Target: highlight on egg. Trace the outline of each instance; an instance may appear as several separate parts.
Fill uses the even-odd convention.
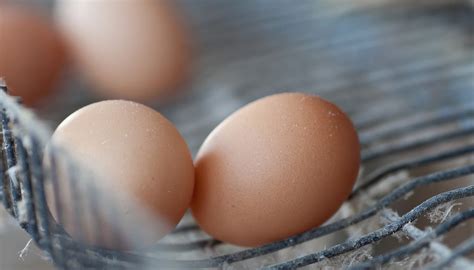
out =
[[[213,130],[202,145],[195,160],[196,179],[194,197],[191,205],[192,213],[201,228],[216,239],[240,246],[256,246],[283,239],[321,225],[333,215],[350,194],[357,177],[360,163],[360,148],[357,134],[349,118],[335,105],[319,97],[302,93],[283,93],[266,97],[250,103],[229,116]]]
[[[54,217],[75,240],[86,244],[113,249],[135,249],[150,246],[171,231],[181,219],[191,203],[194,184],[194,169],[190,152],[185,142],[174,125],[159,113],[148,107],[131,101],[111,100],[92,104],[82,108],[70,115],[59,125],[52,137],[45,159],[47,168],[58,168],[57,180],[49,183],[47,190],[48,205]],[[56,166],[52,167],[52,157],[51,153],[56,153]],[[78,164],[79,169],[72,170],[71,164]],[[86,174],[77,174],[85,170]]]
[[[63,40],[60,34],[48,19],[33,9],[5,4],[0,3],[0,78],[4,79],[9,88],[11,95],[21,97],[23,103],[30,106],[36,105],[50,95],[58,86],[59,80],[66,63],[66,53]]]
[[[121,98],[139,101],[147,101],[167,98],[173,95],[186,81],[190,72],[191,52],[188,34],[183,21],[174,5],[174,1],[136,0],[63,0],[57,2],[55,12],[58,24],[67,38],[69,47],[79,70],[92,85],[97,94],[107,98]]]

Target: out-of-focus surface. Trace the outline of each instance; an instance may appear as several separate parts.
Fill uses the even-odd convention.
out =
[[[92,86],[91,89],[104,98],[119,98],[145,102],[164,99],[175,95],[175,91],[184,86],[190,71],[190,39],[180,11],[175,9],[173,1],[125,0],[118,1],[102,0],[89,1],[75,0],[62,0],[57,2],[55,15],[56,21],[66,38],[70,53],[75,62],[77,69]]]
[[[66,51],[61,34],[56,29],[51,20],[39,12],[31,8],[21,8],[0,4],[0,76],[7,80],[12,95],[20,96],[24,104],[31,106],[47,99],[58,87],[61,76],[66,63]]]
[[[53,270],[54,268],[48,260],[44,258],[42,251],[37,248],[34,243],[30,243],[27,248],[27,245],[31,238],[19,226],[17,222],[13,220],[3,208],[0,211],[0,270]]]
[[[272,93],[287,91],[303,91],[319,94],[336,103],[358,120],[384,111],[385,115],[397,111],[434,108],[472,98],[474,93],[463,90],[474,85],[474,74],[472,46],[472,7],[464,1],[433,3],[425,0],[418,4],[386,1],[384,5],[356,5],[349,1],[299,1],[297,6],[292,1],[278,0],[269,6],[267,1],[241,1],[234,3],[215,1],[190,1],[182,0],[179,6],[188,19],[196,46],[196,70],[189,90],[168,104],[156,103],[155,107],[176,124],[187,140],[194,154],[210,130],[229,114],[248,102]],[[87,93],[86,89],[90,86],[71,75],[62,95],[52,104],[40,111],[41,115],[54,126],[72,111],[98,98]],[[361,102],[365,104],[364,110],[357,107]]]

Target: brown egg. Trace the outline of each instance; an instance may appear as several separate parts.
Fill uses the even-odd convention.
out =
[[[300,93],[286,93],[269,96],[251,103],[231,115],[215,128],[202,145],[195,160],[196,176],[195,191],[191,208],[194,216],[201,228],[215,238],[230,243],[243,246],[256,246],[285,238],[320,225],[333,215],[350,193],[358,173],[360,158],[358,136],[349,118],[335,105],[316,96]]]
[[[66,57],[65,52],[61,38],[47,19],[31,10],[25,8],[15,7],[0,4],[0,77],[3,77],[8,85],[12,95],[20,96],[27,105],[33,105],[53,91],[64,66]]]
[[[95,103],[73,113],[61,123],[53,135],[52,144],[58,149],[63,149],[68,151],[72,159],[95,175],[93,194],[90,190],[89,177],[79,177],[77,173],[73,183],[68,183],[73,178],[66,176],[65,165],[57,166],[61,168],[59,183],[62,187],[56,199],[49,191],[48,202],[53,214],[73,237],[86,243],[115,249],[144,247],[153,244],[175,227],[189,206],[192,197],[194,182],[194,169],[190,153],[185,142],[173,124],[157,112],[143,105],[128,101],[115,100]],[[63,212],[60,217],[54,200],[58,200]],[[87,210],[92,199],[99,205]],[[107,234],[104,240],[97,236]],[[81,210],[83,214],[77,212]]]
[[[190,50],[185,29],[178,15],[172,7],[172,2],[149,0],[64,0],[58,2],[56,12],[59,23],[69,41],[70,46],[80,69],[94,85],[98,93],[106,97],[130,99],[144,101],[155,98],[162,98],[168,96],[183,83],[187,76],[190,64]]]

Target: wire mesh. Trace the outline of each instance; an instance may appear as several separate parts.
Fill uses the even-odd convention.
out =
[[[64,175],[58,172],[58,164],[67,159],[67,154],[56,149],[46,156],[49,132],[38,119],[5,93],[0,93],[2,148],[0,198],[4,206],[60,269],[139,269],[180,268],[293,269],[302,267],[323,268],[371,269],[390,266],[436,269],[474,269],[473,209],[474,179],[474,11],[467,1],[408,4],[387,2],[375,4],[369,1],[356,5],[342,1],[300,1],[297,5],[289,1],[243,1],[227,2],[205,1],[182,1],[183,9],[191,19],[192,30],[199,39],[200,58],[197,64],[200,68],[188,95],[177,100],[173,106],[157,105],[181,129],[194,153],[212,127],[233,110],[249,101],[276,91],[299,90],[316,93],[338,104],[351,116],[358,130],[362,147],[362,173],[355,189],[337,215],[326,224],[290,238],[256,248],[241,249],[202,235],[198,228],[188,216],[167,239],[146,250],[125,252],[102,249],[75,242],[51,216],[46,200],[48,183],[52,183],[53,195],[61,196]],[[68,164],[69,183],[74,184],[87,174],[72,164]],[[88,204],[90,209],[99,209],[103,200],[96,195],[75,199]],[[77,196],[76,189],[87,188],[90,194],[97,194],[93,186],[72,187],[70,196]],[[74,210],[77,217],[84,217],[86,206]],[[440,212],[442,219],[426,218]],[[447,240],[461,238],[453,244]],[[386,244],[390,238],[399,240]],[[318,246],[318,240],[328,247]]]

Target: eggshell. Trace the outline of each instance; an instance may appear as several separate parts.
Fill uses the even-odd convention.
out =
[[[357,177],[360,161],[359,144],[357,134],[349,118],[335,105],[316,96],[300,93],[284,93],[267,97],[251,103],[231,115],[215,128],[202,145],[195,160],[196,176],[195,191],[192,204],[192,213],[203,230],[219,240],[242,246],[257,246],[288,237],[320,225],[333,215],[350,193]]]
[[[194,183],[194,169],[190,153],[185,142],[175,127],[159,113],[143,105],[128,101],[114,100],[100,102],[84,107],[72,114],[59,125],[52,138],[52,144],[58,148],[66,150],[75,161],[95,175],[96,188],[93,195],[82,186],[89,181],[89,177],[76,177],[76,183],[68,183],[71,179],[67,177],[63,167],[58,183],[62,186],[59,198],[63,214],[59,219],[53,196],[49,196],[49,205],[54,215],[73,237],[86,243],[115,249],[130,248],[130,244],[123,240],[136,241],[132,236],[140,234],[139,243],[132,243],[143,247],[153,244],[173,229],[183,216],[191,201]],[[93,200],[104,203],[99,205],[102,209],[91,209],[99,213],[86,221],[83,214],[78,213],[77,206],[84,212],[91,211],[82,204]],[[112,225],[128,229],[110,233]],[[108,233],[107,239],[100,239],[97,235]],[[98,226],[91,226],[95,219],[100,220]],[[150,229],[150,216],[155,227]],[[76,192],[75,196],[69,195],[72,191]]]
[[[20,7],[15,7],[4,4],[0,4],[0,77],[4,78],[12,95],[20,96],[25,104],[30,105],[35,105],[40,99],[44,98],[54,90],[65,64],[66,56],[64,45],[62,40],[59,34],[47,19],[29,9]]]
[[[59,23],[66,37],[80,69],[93,85],[100,95],[112,98],[122,98],[143,101],[151,99],[167,97],[186,80],[190,64],[190,49],[187,35],[182,22],[170,3],[166,1],[144,0],[64,0],[58,2],[56,12]]]

